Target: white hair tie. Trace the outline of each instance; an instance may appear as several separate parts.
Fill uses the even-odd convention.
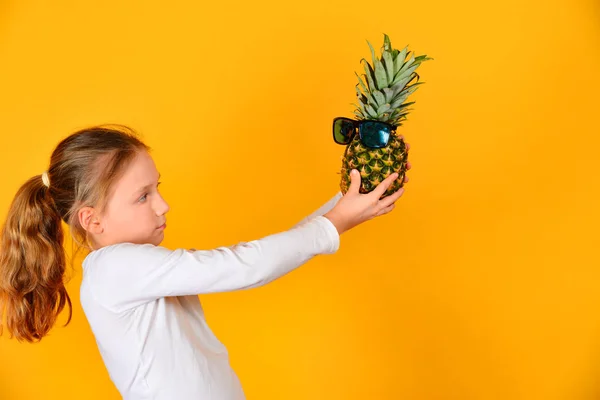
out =
[[[42,175],[42,181],[45,186],[49,188],[50,186],[50,182],[49,178],[48,173],[46,170]]]

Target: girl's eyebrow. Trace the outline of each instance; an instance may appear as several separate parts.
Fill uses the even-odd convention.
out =
[[[148,184],[140,188],[134,192],[134,195],[138,195],[138,194],[148,190],[155,185],[151,184]],[[161,176],[159,172],[158,180],[160,180]]]
[[[136,190],[135,192],[136,196],[137,194],[148,190],[148,189],[153,185],[149,184],[147,185],[146,185]]]

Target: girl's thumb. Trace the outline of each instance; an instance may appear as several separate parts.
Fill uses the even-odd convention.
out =
[[[355,169],[353,169],[350,174],[351,182],[349,189],[349,191],[350,191],[358,193],[361,185],[361,177],[359,172]]]

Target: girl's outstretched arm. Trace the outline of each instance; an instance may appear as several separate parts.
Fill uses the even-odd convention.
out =
[[[329,219],[318,214],[329,207],[334,198],[314,214],[308,217],[289,230],[273,234],[260,239],[215,249],[190,251],[183,249],[172,250],[151,245],[139,245],[124,243],[106,247],[91,253],[84,262],[84,276],[81,289],[89,291],[93,299],[112,311],[121,312],[161,297],[177,296],[229,291],[258,287],[274,280],[301,266],[316,255],[334,253],[339,249],[340,239],[337,229]]]

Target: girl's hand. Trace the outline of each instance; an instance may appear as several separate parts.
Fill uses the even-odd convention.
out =
[[[391,212],[395,208],[395,203],[403,194],[405,188],[401,188],[391,195],[381,199],[381,197],[389,187],[398,177],[397,173],[390,175],[383,181],[372,191],[366,194],[359,193],[359,189],[361,185],[361,177],[357,170],[353,170],[350,175],[351,177],[351,183],[346,194],[340,199],[333,209],[323,216],[327,218],[333,223],[340,235],[345,232],[362,223],[374,218]],[[407,169],[411,167],[407,164]],[[409,180],[405,178],[405,183]]]
[[[355,170],[351,174],[351,184],[346,194],[341,198],[333,209],[323,216],[327,218],[334,224],[340,234],[362,223],[374,218],[391,212],[395,207],[395,202],[401,197],[404,192],[404,188],[401,188],[391,195],[381,199],[381,197],[398,176],[397,173],[390,175],[383,181],[371,192],[367,194],[362,194],[358,192],[361,185],[361,178],[359,172]],[[407,161],[407,170],[411,169],[411,163]],[[403,182],[407,183],[410,179],[406,175]],[[406,142],[406,150],[410,150],[410,144]]]

